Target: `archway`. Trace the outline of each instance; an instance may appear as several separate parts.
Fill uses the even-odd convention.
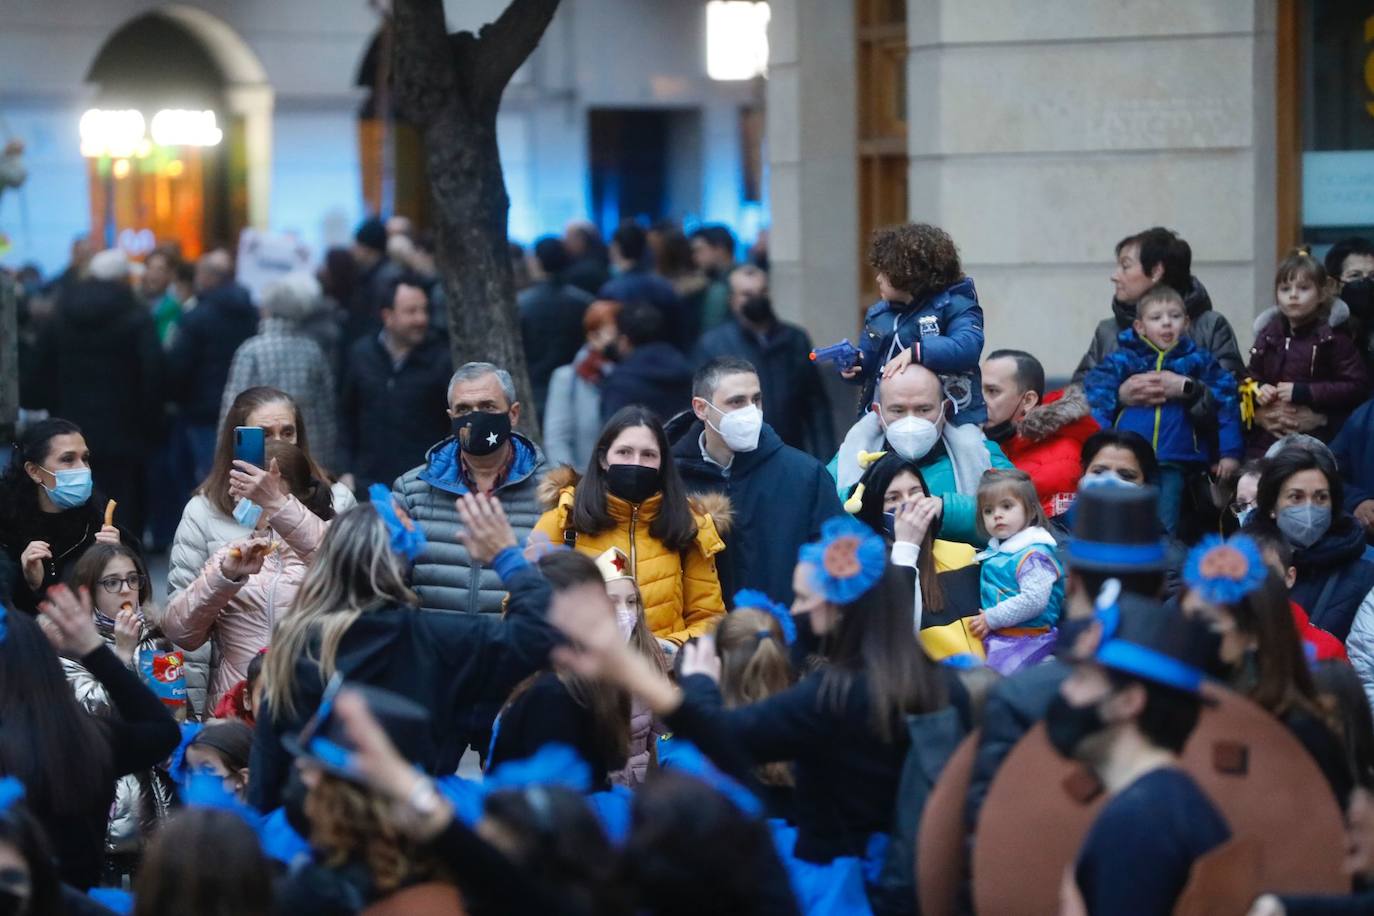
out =
[[[89,161],[93,228],[107,245],[119,244],[135,255],[164,242],[177,242],[186,257],[194,257],[210,245],[233,244],[244,225],[266,225],[270,180],[272,92],[257,56],[227,24],[202,10],[173,4],[128,20],[103,43],[85,78],[97,87],[95,103],[82,119],[82,151]]]

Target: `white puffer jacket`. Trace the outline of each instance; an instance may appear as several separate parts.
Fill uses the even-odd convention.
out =
[[[195,494],[185,508],[171,547],[167,589],[169,602],[201,575],[206,563],[213,554],[228,543],[248,537],[251,531],[220,511],[203,495]],[[188,698],[192,708],[203,718],[211,711],[205,708],[211,652],[208,644],[185,654]],[[357,504],[351,490],[336,482],[331,489],[333,508],[338,515]],[[161,625],[160,619],[153,622]]]

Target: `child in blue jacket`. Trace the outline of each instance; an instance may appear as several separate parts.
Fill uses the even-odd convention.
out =
[[[897,372],[912,362],[920,363],[940,376],[958,411],[951,420],[958,425],[986,423],[987,416],[981,390],[979,363],[984,341],[983,315],[972,279],[964,276],[955,244],[945,231],[927,224],[910,224],[876,231],[869,252],[869,264],[876,270],[881,301],[868,308],[859,347],[861,359],[858,365],[841,373],[844,378],[861,385],[860,418],[872,402],[880,377]]]
[[[1119,334],[1119,347],[1085,376],[1085,391],[1095,419],[1103,426],[1133,431],[1151,442],[1160,464],[1160,519],[1169,534],[1175,533],[1187,480],[1210,470],[1219,477],[1235,473],[1244,450],[1240,419],[1237,381],[1209,351],[1199,348],[1187,334],[1188,320],[1183,300],[1173,288],[1160,284],[1140,298],[1133,326]],[[1128,377],[1143,373],[1160,373],[1169,399],[1158,405],[1123,406],[1118,403],[1118,389]],[[1206,386],[1216,402],[1216,431],[1198,428],[1190,410]]]

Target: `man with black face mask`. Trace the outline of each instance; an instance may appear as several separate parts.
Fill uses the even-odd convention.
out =
[[[1338,281],[1340,298],[1349,306],[1352,318],[1352,327],[1357,345],[1368,365],[1374,368],[1374,242],[1361,237],[1349,237],[1338,242],[1326,253],[1324,263],[1328,276]]]
[[[808,358],[813,345],[805,329],[778,319],[770,299],[767,273],[752,263],[735,267],[728,275],[730,318],[702,336],[692,358],[696,369],[719,357],[732,357],[745,360],[757,368],[764,400],[764,418],[785,444],[824,459],[834,452],[836,441],[829,401],[817,365]]]
[[[1072,538],[1064,555],[1068,565],[1065,599],[1059,623],[1061,654],[1093,620],[1095,597],[1108,580],[1116,580],[1126,593],[1154,600],[1163,592],[1169,557],[1156,514],[1157,492],[1153,487],[1120,486],[1085,487],[1077,497]],[[983,725],[966,804],[966,824],[972,833],[991,784],[1016,743],[1045,715],[1070,669],[1061,659],[1054,659],[1021,671],[996,683],[986,699]]]
[[[1209,798],[1180,767],[1180,755],[1200,716],[1202,673],[1195,665],[1200,656],[1199,644],[1190,631],[1201,626],[1155,602],[1121,595],[1118,583],[1109,582],[1099,597],[1099,611],[1066,654],[1073,668],[1053,700],[1045,718],[1047,737],[1060,755],[1086,763],[1096,774],[1110,797],[1089,830],[1073,867],[1073,887],[1088,914],[1154,914],[1171,912],[1188,881],[1195,860],[1230,839],[1230,829]]]
[[[407,472],[392,485],[404,508],[425,533],[429,545],[416,561],[411,582],[424,609],[499,614],[506,591],[496,571],[474,562],[456,537],[460,524],[455,499],[473,491],[495,496],[501,503],[517,536],[523,541],[542,514],[536,492],[544,470],[544,455],[534,443],[513,430],[522,414],[510,374],[491,363],[468,363],[455,372],[448,386],[448,411],[453,433],[429,449],[425,463]]]
[[[1079,457],[1084,443],[1099,429],[1080,385],[1046,393],[1044,366],[1031,354],[1017,350],[997,350],[990,354],[981,366],[981,386],[989,420],[983,427],[986,438],[999,444],[1010,462],[1030,476],[1047,517],[1062,516],[1072,503],[1082,471]]]

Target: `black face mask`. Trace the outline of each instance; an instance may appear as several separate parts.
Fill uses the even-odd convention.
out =
[[[1055,695],[1045,717],[1047,736],[1051,744],[1060,755],[1068,759],[1075,759],[1074,753],[1085,739],[1105,729],[1107,725],[1100,714],[1097,702],[1081,708],[1073,706],[1061,695]]]
[[[630,503],[639,504],[658,493],[661,487],[661,474],[659,469],[635,464],[610,464],[605,472],[607,487],[610,493]]]
[[[619,361],[620,355],[619,347],[614,341],[601,348],[601,355],[607,360],[611,362],[615,362]]]
[[[1368,318],[1374,311],[1374,278],[1362,278],[1343,285],[1340,297],[1357,317]]]
[[[452,432],[458,439],[461,450],[471,455],[479,457],[494,453],[511,438],[511,421],[508,413],[490,413],[479,411],[473,411],[452,420]]]
[[[1016,431],[1015,423],[1010,419],[998,423],[985,426],[983,430],[986,438],[994,442],[1001,443],[1006,441],[1014,435]]]
[[[740,309],[742,317],[753,324],[768,324],[774,320],[774,313],[772,309],[770,296],[751,296],[743,302]]]
[[[1074,647],[1080,636],[1090,628],[1098,619],[1094,616],[1079,617],[1071,618],[1062,616],[1057,625],[1056,653],[1061,659],[1070,660]]]

